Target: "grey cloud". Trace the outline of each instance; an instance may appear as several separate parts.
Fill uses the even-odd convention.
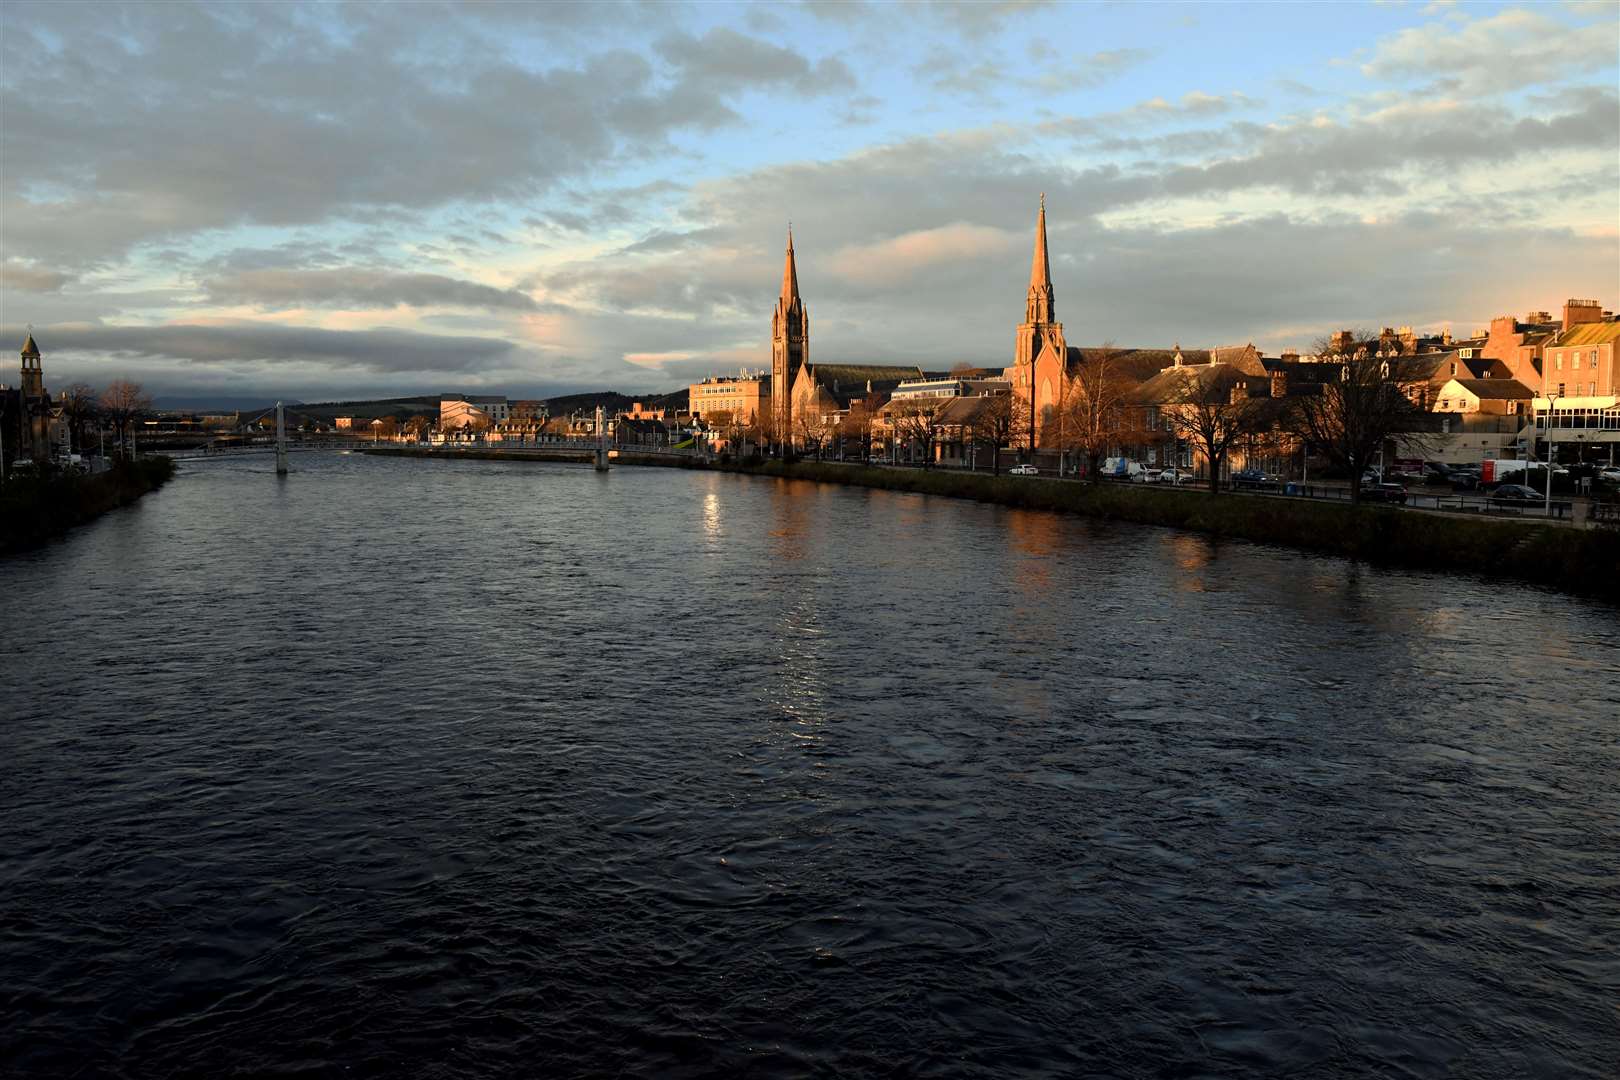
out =
[[[1147,61],[1153,54],[1147,50],[1129,48],[1101,51],[1089,55],[1069,58],[1043,44],[1037,52],[1056,55],[1058,59],[1041,71],[1029,74],[1024,63],[1009,63],[1001,56],[987,53],[980,44],[962,51],[935,46],[913,70],[913,74],[928,81],[937,91],[978,99],[989,105],[996,100],[996,91],[1021,89],[1051,94],[1096,87]]]
[[[60,291],[65,285],[74,280],[73,276],[57,271],[21,264],[7,262],[0,265],[0,287],[29,293],[48,293]]]
[[[853,88],[856,80],[845,64],[835,57],[824,58],[813,65],[800,53],[724,28],[715,28],[701,37],[680,33],[667,35],[654,46],[665,59],[679,66],[686,78],[716,89],[730,90],[785,83],[803,94],[829,93]]]
[[[1097,52],[1059,64],[1031,82],[1034,88],[1048,92],[1057,92],[1098,86],[1146,62],[1153,55],[1148,49],[1124,48]]]
[[[453,306],[500,311],[534,312],[541,309],[534,299],[523,292],[435,274],[394,272],[374,269],[347,268],[339,269],[271,269],[241,270],[206,279],[202,284],[211,302],[229,304],[255,304],[268,308],[318,306],[372,308]]]
[[[661,154],[677,132],[711,129],[737,121],[725,98],[751,87],[776,85],[801,90],[848,88],[853,77],[836,57],[812,65],[799,54],[729,32],[666,39],[669,71],[622,47],[593,52],[551,68],[530,69],[504,59],[513,49],[471,48],[460,24],[433,8],[396,9],[387,17],[358,6],[323,8],[319,19],[280,4],[216,9],[170,5],[131,7],[112,20],[91,4],[9,9],[0,51],[0,106],[4,111],[0,236],[8,251],[71,269],[101,264],[144,242],[246,224],[293,226],[341,218],[382,223],[449,203],[536,198],[567,179],[616,162]],[[409,43],[436,40],[432,55]]]
[[[1355,194],[1404,189],[1399,171],[1418,165],[1447,168],[1478,161],[1510,160],[1557,149],[1615,147],[1620,141],[1620,103],[1613,94],[1592,95],[1578,110],[1546,118],[1518,117],[1500,106],[1484,105],[1437,110],[1417,107],[1342,124],[1301,123],[1250,129],[1256,141],[1252,152],[1245,156],[1169,168],[1163,173],[1162,188],[1167,195],[1191,195],[1269,186],[1305,193]]]
[[[192,325],[178,324],[161,326],[66,325],[42,327],[35,332],[41,347],[57,363],[77,353],[110,354],[123,357],[167,359],[202,365],[306,362],[333,363],[368,372],[468,371],[507,357],[516,347],[505,340],[476,336],[429,335],[391,329],[343,331],[261,324]]]

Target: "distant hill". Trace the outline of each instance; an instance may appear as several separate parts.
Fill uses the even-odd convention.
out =
[[[650,407],[683,410],[688,409],[689,391],[685,388],[664,394],[642,394],[630,395],[609,391],[570,394],[544,399],[551,416],[558,417],[567,416],[575,412],[592,413],[599,404],[612,413],[628,410],[632,404],[639,401]]]

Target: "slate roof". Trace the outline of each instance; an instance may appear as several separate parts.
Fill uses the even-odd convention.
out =
[[[1477,397],[1487,400],[1527,400],[1535,398],[1536,394],[1523,384],[1513,379],[1467,379],[1459,378],[1452,381]]]
[[[832,383],[858,382],[864,387],[866,380],[897,382],[908,379],[921,379],[924,375],[919,367],[899,365],[809,364],[808,369],[815,381],[829,388]]]
[[[1553,347],[1579,346],[1596,345],[1610,343],[1620,343],[1620,321],[1607,321],[1578,324],[1558,336],[1557,340],[1551,343]]]
[[[1239,382],[1245,384],[1249,397],[1269,396],[1269,379],[1262,376],[1252,376],[1229,364],[1207,365],[1171,367],[1161,372],[1138,387],[1132,398],[1136,403],[1147,405],[1182,404],[1230,393],[1230,389]]]

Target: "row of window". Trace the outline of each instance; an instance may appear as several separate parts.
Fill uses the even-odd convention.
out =
[[[1538,430],[1545,430],[1550,414],[1553,418],[1554,429],[1581,429],[1611,431],[1620,431],[1620,409],[1577,408],[1568,410],[1558,409],[1552,414],[1542,413],[1535,416],[1535,425]]]
[[[1579,350],[1569,350],[1568,355],[1571,370],[1577,370],[1581,368],[1582,357]],[[1555,370],[1564,370],[1565,352],[1560,351],[1554,354]],[[1598,349],[1592,349],[1589,354],[1589,362],[1591,367],[1596,368],[1599,362],[1599,353]]]

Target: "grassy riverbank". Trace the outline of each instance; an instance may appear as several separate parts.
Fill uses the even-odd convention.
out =
[[[938,471],[875,468],[811,462],[727,466],[729,471],[965,498],[1004,505],[1178,528],[1325,553],[1390,566],[1461,571],[1532,582],[1620,603],[1620,532],[1506,521],[1455,517],[1370,506],[1356,507],[1291,499],[1222,495],[1111,484],[1087,485],[1043,479]]]
[[[111,470],[94,475],[60,475],[45,477],[9,478],[0,489],[0,555],[38,546],[75,526],[89,521],[113,509],[130,503],[167,482],[175,474],[175,464],[169,457],[151,456],[132,462],[119,461]]]

